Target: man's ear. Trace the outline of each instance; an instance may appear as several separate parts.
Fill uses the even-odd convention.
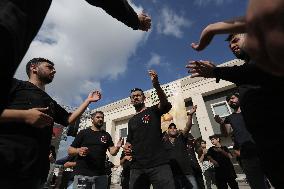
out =
[[[35,64],[31,64],[30,69],[30,73],[32,73],[36,71],[37,71],[37,65]]]

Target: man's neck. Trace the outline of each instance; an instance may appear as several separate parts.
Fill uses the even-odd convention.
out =
[[[101,130],[94,125],[90,128],[94,131],[99,131]]]
[[[241,113],[241,110],[240,105],[238,108],[233,111],[236,113]]]
[[[221,147],[221,146],[220,142],[219,144],[216,144],[215,147]]]
[[[28,81],[36,86],[42,90],[45,91],[45,86],[46,84],[42,82],[37,79],[30,78]]]
[[[145,104],[144,106],[143,106],[140,108],[135,108],[136,112],[136,114],[137,114],[145,110],[146,108]]]

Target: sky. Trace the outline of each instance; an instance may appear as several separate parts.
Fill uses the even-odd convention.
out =
[[[191,49],[190,44],[198,41],[201,32],[208,24],[243,15],[246,10],[247,0],[132,0],[130,3],[137,13],[144,11],[152,17],[152,27],[149,32],[135,31],[108,15],[101,9],[90,5],[83,0],[54,0],[40,31],[32,43],[15,76],[16,78],[26,80],[25,66],[28,61],[35,57],[47,58],[55,63],[56,74],[52,83],[47,86],[47,91],[58,103],[75,107],[79,106],[91,91],[97,89],[102,92],[102,99],[88,108],[93,109],[111,103],[129,96],[130,89],[137,87],[147,90],[152,88],[151,82],[146,70],[152,69],[156,70],[159,76],[160,83],[164,84],[189,75],[184,67],[189,60],[209,60],[218,64],[234,59],[225,41],[226,35],[216,36],[209,47],[200,53]]]

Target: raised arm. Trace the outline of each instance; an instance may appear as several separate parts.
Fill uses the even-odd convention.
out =
[[[137,14],[129,4],[127,0],[85,0],[90,4],[95,6],[100,7],[104,10],[110,15],[123,23],[128,26],[136,30],[148,31],[150,29],[151,25],[151,18],[147,15],[144,13],[142,13],[138,15]]]
[[[91,102],[96,102],[101,99],[101,93],[98,91],[94,91],[90,93],[85,101],[69,116],[68,120],[69,124],[74,124],[77,119],[82,115],[88,106]]]
[[[209,45],[213,38],[216,34],[222,34],[241,33],[245,33],[246,31],[246,26],[245,17],[238,17],[240,18],[235,18],[231,20],[218,22],[216,23],[211,24],[206,27],[205,27],[200,36],[200,39],[198,43],[192,43],[191,45],[194,50],[200,51],[204,49]]]
[[[119,141],[118,141],[116,146],[112,146],[108,148],[109,151],[112,156],[115,156],[119,151],[119,150],[122,146],[124,142],[123,138],[120,138]]]
[[[153,86],[154,87],[156,91],[160,102],[159,101],[158,107],[160,110],[169,109],[171,108],[171,103],[169,102],[165,93],[161,87],[158,79],[158,74],[153,70],[149,70],[148,72],[152,82]]]
[[[192,127],[192,119],[193,115],[196,111],[197,107],[197,105],[194,105],[187,114],[188,118],[185,128],[182,130],[183,135],[187,135],[190,131]]]

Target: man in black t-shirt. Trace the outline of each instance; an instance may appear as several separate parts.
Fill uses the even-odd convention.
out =
[[[193,169],[192,163],[188,154],[187,143],[187,139],[188,134],[191,129],[192,125],[192,117],[196,110],[197,105],[193,107],[188,114],[188,120],[185,127],[182,131],[178,131],[176,125],[172,122],[168,127],[168,131],[164,134],[163,141],[164,146],[170,159],[170,165],[173,173],[175,184],[175,189],[197,189],[199,188],[194,174]]]
[[[207,154],[208,159],[214,164],[215,170],[216,185],[218,189],[227,189],[229,184],[231,189],[239,189],[238,184],[235,179],[237,178],[233,165],[231,161],[232,156],[229,150],[226,146],[222,146],[220,142],[220,138],[216,135],[213,135],[209,137],[209,138],[214,146],[209,148]]]
[[[0,114],[7,105],[8,95],[12,85],[12,79],[15,72],[22,59],[25,55],[30,45],[41,26],[51,4],[52,0],[1,0],[0,3],[0,60],[1,60],[0,79],[1,90],[0,97]],[[148,31],[151,26],[151,18],[144,13],[138,15],[129,4],[127,0],[85,0],[90,4],[101,8],[113,17],[122,22],[126,25],[136,30]]]
[[[124,146],[125,152],[128,155],[130,151],[132,156],[130,176],[130,189],[146,189],[148,186],[148,180],[153,185],[154,189],[174,189],[174,183],[172,174],[166,152],[163,146],[162,140],[161,121],[161,116],[166,113],[171,109],[171,105],[168,101],[166,96],[159,83],[157,74],[154,70],[149,70],[149,74],[151,78],[153,86],[157,93],[160,103],[151,107],[146,107],[144,101],[146,99],[142,90],[137,88],[131,90],[130,99],[137,113],[128,121],[128,129],[127,144]]]
[[[265,176],[261,166],[260,160],[258,156],[257,149],[256,145],[250,134],[247,130],[242,114],[240,106],[239,97],[239,93],[234,93],[227,96],[226,100],[230,107],[235,111],[231,115],[227,116],[224,120],[217,115],[215,117],[215,121],[221,125],[221,129],[226,136],[232,134],[235,145],[240,147],[240,161],[245,174],[249,184],[252,189],[267,189],[268,187],[265,181]]]
[[[111,155],[116,155],[122,145],[123,141],[121,138],[118,142],[116,147],[115,146],[109,133],[101,129],[103,125],[104,121],[104,115],[102,111],[97,111],[92,114],[92,127],[80,131],[69,148],[67,153],[72,156],[77,156],[76,165],[74,172],[74,187],[79,188],[83,186],[87,189],[97,188],[100,189],[107,189],[108,183],[108,179],[106,171],[105,163],[106,159],[106,151],[108,150]]]
[[[71,114],[59,105],[45,92],[45,86],[53,80],[55,72],[54,64],[49,60],[41,58],[35,58],[27,62],[26,69],[29,79],[28,81],[22,81],[14,79],[12,89],[9,96],[9,102],[7,108],[3,112],[0,117],[0,170],[6,170],[0,173],[0,186],[6,189],[24,188],[37,189],[43,185],[47,176],[49,168],[49,161],[50,143],[52,134],[52,130],[54,122],[58,123],[64,126],[75,123],[76,119],[81,115],[91,102],[96,102],[102,97],[98,91],[90,93],[87,99],[82,103],[78,109]]]

